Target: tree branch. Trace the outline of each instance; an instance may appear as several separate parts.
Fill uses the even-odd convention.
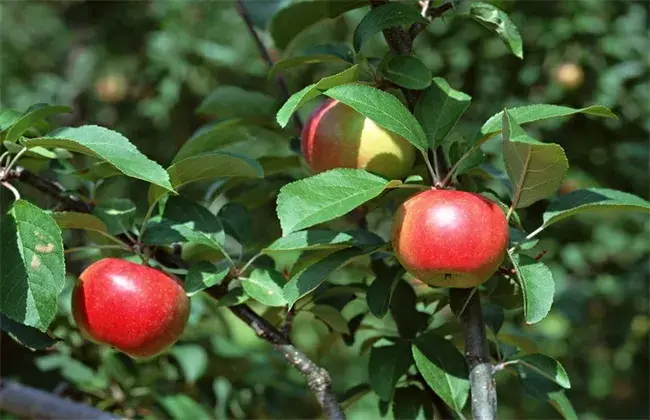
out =
[[[0,410],[22,417],[31,418],[74,419],[87,419],[112,420],[117,418],[107,413],[84,404],[73,402],[50,393],[11,381],[5,380],[0,380]]]
[[[274,66],[274,61],[271,57],[266,47],[257,33],[247,8],[243,0],[236,0],[236,7],[239,14],[245,23],[249,32],[255,43],[262,59],[270,69]],[[278,86],[283,96],[283,101],[286,101],[291,95],[289,89],[283,76],[278,74],[275,79]],[[299,130],[302,130],[303,125],[298,115],[294,112],[293,119],[295,124]]]
[[[493,368],[490,360],[485,328],[483,318],[479,293],[473,289],[451,289],[451,298],[457,308],[465,307],[458,316],[463,327],[465,346],[465,354],[470,370],[470,376],[472,412],[473,418],[479,420],[491,420],[496,418],[497,404],[497,397],[496,388],[493,376]]]
[[[335,420],[345,420],[345,415],[332,389],[330,376],[327,370],[314,363],[307,355],[293,345],[283,333],[246,305],[228,307],[234,314],[251,328],[260,337],[270,342],[278,352],[282,354],[289,364],[295,368],[306,378],[308,386],[320,404],[327,418]],[[9,172],[8,179],[12,177],[36,188],[62,203],[65,209],[88,213],[92,211],[92,205],[73,195],[68,193],[56,182],[42,178],[20,167],[16,167]],[[163,248],[156,248],[153,253],[155,259],[166,266],[177,268],[186,268],[185,264],[178,255],[166,252]],[[218,286],[206,290],[207,294],[216,299],[220,299],[225,293],[224,288]],[[125,235],[120,238],[128,243],[132,242]],[[96,418],[92,416],[84,416],[88,418]],[[67,416],[58,416],[64,418]]]
[[[51,197],[57,200],[61,205],[63,211],[73,211],[87,213],[91,212],[93,208],[92,204],[85,202],[78,197],[66,191],[64,187],[57,182],[36,175],[22,167],[18,166],[13,166],[8,173],[3,175],[3,181],[10,181],[14,179],[31,186]],[[0,168],[0,173],[4,172],[4,168]]]
[[[409,34],[411,39],[415,39],[417,35],[418,35],[425,29],[427,25],[438,17],[442,16],[446,12],[454,7],[452,2],[445,3],[435,8],[432,1],[426,0],[426,8],[424,9],[422,15],[430,22],[424,23],[417,22],[413,24],[409,29]]]

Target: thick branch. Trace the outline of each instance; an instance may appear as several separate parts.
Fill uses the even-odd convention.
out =
[[[493,368],[490,360],[485,328],[483,318],[479,293],[472,289],[452,289],[451,293],[452,305],[465,309],[458,315],[463,328],[465,344],[465,354],[470,370],[471,397],[473,418],[479,420],[491,420],[496,418],[497,402],[496,386],[493,377]]]
[[[23,385],[12,381],[2,380],[0,383],[0,410],[22,417],[31,418],[74,419],[87,419],[110,420],[118,418],[107,413],[86,405],[74,402],[68,400],[41,390]]]
[[[251,328],[260,337],[272,343],[277,351],[281,353],[289,363],[301,373],[306,378],[308,387],[313,392],[328,418],[337,420],[345,419],[345,415],[331,387],[331,379],[327,371],[310,360],[307,355],[295,347],[283,333],[246,305],[238,305],[229,308],[233,313]],[[10,176],[6,179],[17,179],[36,188],[62,203],[67,210],[73,210],[87,213],[92,210],[92,206],[76,196],[66,193],[58,183],[40,177],[19,167],[10,170]],[[154,252],[154,258],[161,263],[168,267],[183,268],[185,264],[178,256],[158,248]],[[215,287],[205,290],[208,294],[216,299],[221,298],[225,292],[224,288]],[[128,241],[127,236],[122,236],[121,240]],[[63,419],[67,416],[59,416]]]

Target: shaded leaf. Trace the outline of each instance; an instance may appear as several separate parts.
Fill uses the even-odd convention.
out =
[[[269,30],[275,42],[275,45],[280,49],[286,48],[290,41],[301,32],[308,27],[323,19],[332,19],[350,10],[368,5],[366,1],[358,0],[326,1],[318,0],[316,1],[292,3],[281,9],[273,16]]]
[[[51,347],[56,344],[59,340],[50,336],[49,333],[44,333],[35,328],[24,325],[15,321],[0,313],[0,328],[8,334],[13,339],[22,345],[32,350],[43,350]]]
[[[543,354],[537,353],[523,356],[518,359],[518,362],[525,367],[532,370],[550,380],[567,389],[571,388],[569,378],[567,373],[563,366],[556,360]]]
[[[212,418],[211,414],[204,410],[202,406],[188,396],[183,394],[176,394],[162,397],[158,400],[162,406],[172,419],[183,420],[188,418],[199,419],[207,419]]]
[[[413,363],[410,341],[400,339],[388,345],[373,346],[370,351],[370,355],[368,365],[368,375],[371,386],[373,390],[382,400],[389,401],[391,400],[395,387],[399,379],[405,374]]]
[[[344,318],[340,311],[336,310],[334,307],[327,305],[315,305],[308,310],[330,327],[334,331],[343,334],[348,334],[350,333],[348,325],[348,321]]]
[[[431,72],[422,61],[412,56],[394,55],[382,64],[380,71],[383,77],[399,86],[409,89],[420,90],[427,88],[431,83]]]
[[[210,153],[205,153],[186,158],[171,165],[167,170],[172,186],[176,189],[190,183],[212,178],[227,177],[263,178],[264,174],[260,165],[256,161],[246,157],[225,152],[214,152]],[[149,189],[148,198],[150,203],[154,203],[167,192],[153,184]]]
[[[180,366],[187,383],[194,383],[205,374],[208,364],[208,356],[206,351],[200,346],[196,344],[191,344],[187,345],[176,345],[171,349],[170,353],[176,360]]]
[[[481,2],[475,2],[471,4],[469,15],[470,17],[498,35],[501,39],[518,58],[523,59],[522,40],[518,30],[507,14],[492,4]]]
[[[274,78],[280,73],[289,69],[300,66],[310,64],[317,64],[329,62],[341,63],[345,63],[352,65],[352,61],[341,58],[341,56],[332,54],[313,54],[309,55],[297,56],[284,59],[275,63],[269,72],[269,78]]]
[[[103,234],[108,234],[108,229],[104,222],[96,216],[87,213],[71,212],[55,212],[50,215],[61,229],[80,229],[94,231]]]
[[[110,234],[119,234],[129,230],[133,224],[136,212],[136,206],[131,200],[122,198],[114,198],[100,203],[93,209],[93,213],[106,224],[106,226]]]
[[[239,118],[253,116],[274,116],[276,109],[275,98],[260,92],[246,90],[238,86],[220,85],[204,99],[197,109],[197,113],[216,116],[220,119]]]
[[[326,254],[309,265],[303,268],[293,276],[284,286],[284,296],[291,307],[298,299],[312,291],[317,287],[333,272],[340,268],[354,258],[366,254],[366,251],[358,249],[345,249],[330,254]]]
[[[408,25],[418,22],[423,23],[428,22],[423,18],[418,9],[410,5],[399,3],[389,3],[372,9],[366,14],[356,28],[353,37],[353,44],[355,51],[359,51],[363,43],[371,36],[385,29],[397,26]]]
[[[595,211],[612,211],[621,210],[650,212],[650,202],[632,194],[615,190],[600,188],[587,188],[589,189],[576,190],[569,193],[556,197],[552,200],[543,215],[543,226],[547,227],[570,216]]]
[[[433,80],[432,85],[423,92],[415,107],[414,114],[422,126],[427,137],[429,146],[434,148],[441,144],[442,140],[446,137],[469,106],[472,98],[468,95],[460,91],[455,90],[442,78],[436,76]]]
[[[383,318],[389,310],[392,297],[398,283],[401,281],[404,271],[398,267],[382,267],[378,273],[375,269],[377,276],[373,282],[369,287],[366,296],[368,307],[371,313],[376,317]]]

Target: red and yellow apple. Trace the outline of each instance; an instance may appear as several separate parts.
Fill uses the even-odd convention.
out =
[[[393,249],[399,261],[411,275],[428,284],[440,287],[469,288],[482,284],[496,271],[504,258],[508,242],[508,225],[505,215],[498,205],[480,195],[463,191],[431,189],[411,197],[401,205],[395,216],[392,235]]]
[[[183,331],[189,316],[190,302],[181,284],[170,276],[153,268],[115,258],[106,258],[91,264],[81,275],[72,293],[72,314],[83,335],[95,342],[107,344],[135,358],[147,358],[157,355],[176,342]]]
[[[415,160],[415,149],[406,139],[381,127],[352,108],[333,99],[328,99],[311,114],[301,133],[301,146],[303,155],[311,169],[316,173],[336,168],[349,168],[364,169],[391,179],[402,179],[408,174]]]

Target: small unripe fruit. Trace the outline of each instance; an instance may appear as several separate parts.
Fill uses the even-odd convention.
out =
[[[81,275],[72,293],[72,314],[83,335],[95,342],[107,344],[135,358],[148,358],[156,355],[175,343],[185,328],[189,316],[190,302],[182,286],[175,279],[156,269],[116,258],[106,258],[91,264]]]
[[[581,66],[577,64],[568,62],[570,63],[564,63],[560,65],[555,69],[554,74],[555,80],[565,89],[575,89],[581,86],[584,80],[584,72]]]
[[[408,174],[413,165],[415,158],[415,149],[406,139],[381,127],[352,108],[340,102],[329,99],[312,113],[302,131],[301,138],[302,153],[310,167],[316,173],[340,167],[347,168],[365,169],[391,179],[402,179]]]
[[[461,191],[431,189],[415,195],[402,204],[395,215],[392,238],[393,249],[399,261],[413,276],[430,285],[441,287],[468,288],[478,286],[487,280],[498,268],[504,258],[508,242],[508,225],[505,215],[498,205],[478,194]]]
[[[107,103],[114,103],[119,102],[125,99],[128,93],[128,81],[124,75],[117,73],[119,74],[109,74],[96,81],[95,86],[95,91],[100,101]]]

